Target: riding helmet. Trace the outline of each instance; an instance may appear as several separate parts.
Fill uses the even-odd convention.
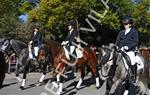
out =
[[[122,22],[124,25],[129,24],[133,24],[133,21],[131,17],[127,17],[123,18]]]
[[[74,20],[70,20],[69,22],[68,20],[68,25],[75,27],[76,27],[76,21]]]

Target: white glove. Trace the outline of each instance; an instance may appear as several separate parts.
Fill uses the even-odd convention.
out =
[[[30,41],[29,43],[30,45],[33,44],[33,41]]]
[[[62,46],[64,44],[64,40],[61,44]]]
[[[129,49],[128,46],[124,46],[124,48],[123,46],[124,50],[128,50]]]
[[[69,41],[64,41],[60,44],[62,45],[66,45]]]
[[[65,41],[65,45],[69,43],[69,41]]]

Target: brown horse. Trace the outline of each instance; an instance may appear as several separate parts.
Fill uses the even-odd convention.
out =
[[[75,59],[77,60],[73,63],[70,63],[65,54],[65,52],[62,46],[61,46],[57,43],[55,41],[49,40],[47,40],[45,41],[46,45],[45,43],[45,48],[47,48],[49,53],[51,53],[51,62],[53,63],[51,63],[55,70],[55,74],[54,77],[58,76],[57,77],[57,81],[61,82],[59,84],[59,88],[58,93],[61,93],[62,91],[62,78],[61,78],[62,76],[67,77],[64,74],[65,67],[69,65],[75,66],[80,70],[81,76],[81,77],[76,87],[78,89],[79,89],[85,75],[85,68],[90,68],[91,72],[94,77],[96,77],[96,70],[97,58],[94,52],[89,48],[84,48],[83,51],[83,57],[78,59]],[[38,60],[42,62],[43,60],[43,63],[46,58],[46,52],[45,54],[44,50],[40,50],[38,56]],[[97,76],[96,81],[96,87],[99,87],[99,79]]]
[[[1,50],[0,53],[0,89],[2,88],[4,77],[5,79],[5,75],[6,65],[4,54]]]
[[[150,62],[150,55],[149,57],[150,53],[150,49],[146,47],[143,47],[139,48],[139,51],[143,56],[147,64],[144,64],[143,78],[144,79],[148,81],[147,83],[149,87],[150,90],[150,71],[149,73],[150,69],[150,65],[149,60]]]

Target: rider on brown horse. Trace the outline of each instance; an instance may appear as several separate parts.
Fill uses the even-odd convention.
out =
[[[79,44],[79,42],[77,42],[76,38],[80,37],[79,36],[79,30],[77,28],[77,24],[75,20],[72,20],[68,22],[68,30],[69,30],[68,34],[66,38],[61,44],[61,45],[65,45],[67,49],[70,53],[70,61],[73,62],[74,62],[75,58],[72,57],[74,56],[71,56],[71,54],[76,55],[75,52],[75,48],[78,47],[74,45],[77,44]],[[76,44],[73,44],[74,43]]]

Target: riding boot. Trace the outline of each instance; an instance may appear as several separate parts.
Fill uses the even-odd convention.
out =
[[[133,83],[136,83],[137,69],[137,65],[135,64],[136,65],[131,65],[131,67],[132,79]]]
[[[73,63],[75,62],[76,58],[73,56],[77,56],[76,55],[74,50],[71,56],[70,54],[70,62]]]
[[[73,63],[75,62],[75,58],[72,56],[70,56],[70,62]]]

